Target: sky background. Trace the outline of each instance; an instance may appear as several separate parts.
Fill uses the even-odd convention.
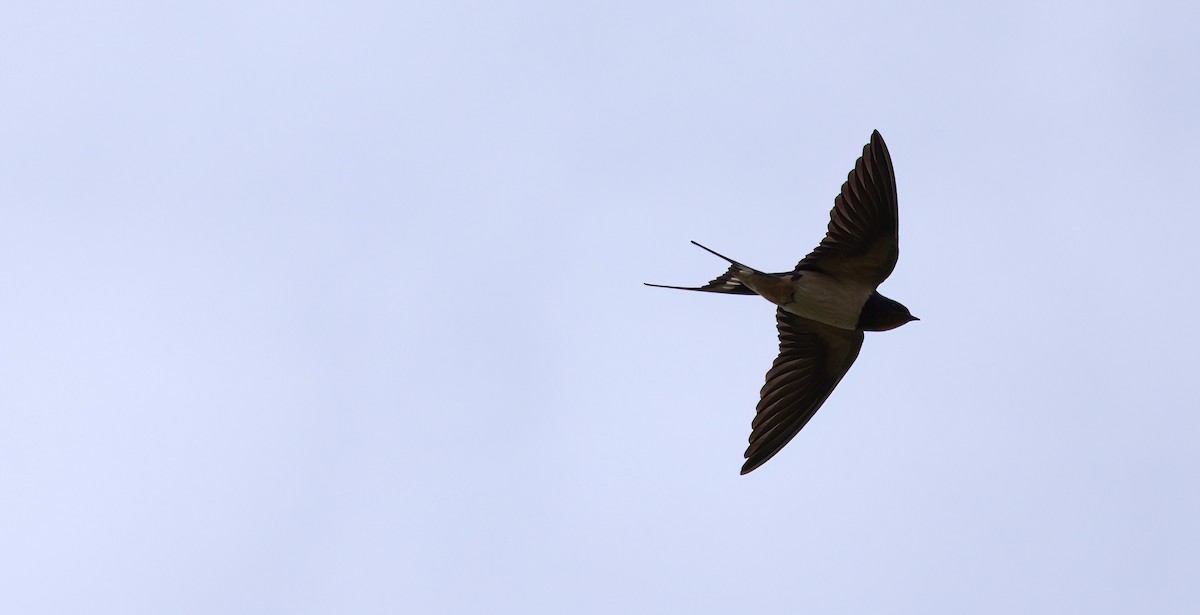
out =
[[[0,7],[0,613],[410,613],[1195,613],[1200,606],[1200,417],[1197,413],[1200,119],[1200,10],[1194,2],[602,2],[219,2],[11,2]],[[869,334],[858,362],[812,422],[780,455],[748,477],[738,474],[760,385],[777,349],[772,306],[761,299],[648,289],[641,282],[699,285],[725,270],[721,261],[687,243],[694,239],[762,270],[788,270],[822,238],[833,198],[873,129],[881,130],[894,157],[901,211],[901,261],[882,289],[923,319],[893,332]]]

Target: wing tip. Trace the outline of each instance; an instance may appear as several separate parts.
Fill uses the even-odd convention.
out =
[[[881,134],[877,128],[872,133],[870,142],[866,148],[878,148],[885,156],[890,158],[886,144]]]
[[[753,458],[749,459],[745,462],[740,471],[740,475],[745,475],[761,467],[770,457],[758,459]]]

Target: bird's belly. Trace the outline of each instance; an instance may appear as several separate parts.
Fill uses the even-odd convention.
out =
[[[806,270],[794,284],[795,288],[791,301],[781,306],[785,310],[796,315],[842,329],[855,330],[862,308],[874,289],[846,283],[821,273]]]

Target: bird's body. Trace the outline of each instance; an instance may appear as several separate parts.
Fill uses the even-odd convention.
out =
[[[891,273],[898,258],[898,218],[894,171],[883,137],[876,130],[836,199],[825,239],[789,273],[763,273],[694,243],[731,263],[727,271],[702,287],[651,286],[731,294],[757,294],[777,305],[777,322],[781,352],[766,375],[741,473],[751,472],[771,458],[798,433],[829,396],[859,354],[865,331],[885,331],[917,319],[902,305],[878,293],[876,289]]]
[[[803,271],[792,274],[738,274],[739,280],[753,291],[776,304],[789,313],[841,329],[853,330],[857,327],[859,313],[875,289],[868,286],[842,283],[838,279],[818,271]]]

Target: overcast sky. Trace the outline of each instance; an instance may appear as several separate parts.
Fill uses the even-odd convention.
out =
[[[20,614],[407,613],[1195,613],[1200,606],[1200,404],[1197,400],[1200,123],[1200,10],[1194,2],[707,2],[240,2],[12,2],[0,7],[0,613]],[[702,284],[724,270],[723,262],[687,243],[694,239],[762,270],[788,270],[822,238],[833,198],[873,129],[881,130],[894,158],[900,202],[901,260],[882,290],[923,319],[893,332],[868,334],[858,362],[804,432],[759,471],[738,475],[759,389],[777,350],[772,306],[763,299],[651,289],[641,283]]]

